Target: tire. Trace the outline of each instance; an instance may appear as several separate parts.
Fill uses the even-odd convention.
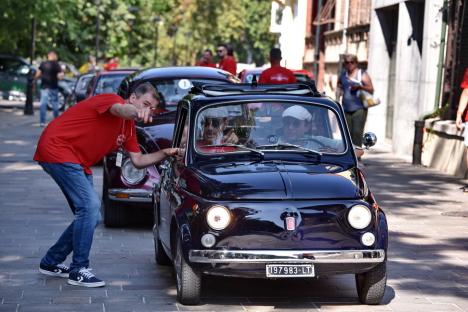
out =
[[[355,275],[356,282],[356,286],[360,302],[363,304],[374,305],[380,304],[385,292],[387,276],[386,269],[386,261],[384,261],[371,270],[366,272]]]
[[[182,250],[182,243],[181,238],[179,233],[176,242],[176,248],[174,256],[174,265],[176,276],[177,294],[177,298],[180,303],[184,305],[195,305],[199,304],[200,300],[201,292],[201,273],[198,271],[190,267],[185,260]]]
[[[126,211],[122,204],[116,202],[109,199],[108,194],[108,189],[107,180],[105,176],[103,178],[102,207],[103,220],[106,227],[121,227],[127,224]]]
[[[61,90],[59,90],[58,95],[58,101],[59,111],[64,111],[66,105],[66,101],[67,95]],[[53,109],[51,102],[47,103],[47,109],[50,111],[54,110]]]
[[[159,265],[164,265],[166,266],[171,264],[172,262],[171,260],[166,253],[159,238],[158,225],[159,223],[158,218],[157,208],[157,204],[155,201],[153,205],[154,209],[154,217],[153,234],[154,242],[155,258],[155,262]]]

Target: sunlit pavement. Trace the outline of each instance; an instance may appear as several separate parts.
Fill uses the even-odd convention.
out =
[[[91,257],[92,270],[108,284],[105,288],[89,289],[66,285],[66,279],[46,277],[37,272],[40,259],[47,249],[71,221],[71,212],[57,186],[31,158],[42,128],[38,126],[38,112],[33,116],[23,116],[22,109],[2,107],[0,114],[0,311],[287,311],[468,311],[468,195],[459,191],[462,181],[426,168],[415,167],[401,160],[394,159],[384,146],[378,146],[364,157],[364,168],[368,181],[380,204],[385,209],[389,221],[390,233],[388,284],[382,306],[361,306],[357,299],[353,276],[349,275],[307,280],[250,280],[219,278],[208,278],[204,280],[203,298],[201,306],[184,306],[177,303],[174,278],[169,268],[156,266],[154,262],[152,235],[149,227],[135,227],[123,229],[109,229],[99,226],[96,232]],[[100,192],[102,180],[100,168],[94,168],[96,189]]]

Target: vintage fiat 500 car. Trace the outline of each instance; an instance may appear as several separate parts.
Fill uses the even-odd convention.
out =
[[[155,259],[158,264],[173,264],[175,268],[178,300],[184,304],[197,304],[200,299],[202,274],[264,278],[312,278],[332,274],[355,274],[358,293],[362,303],[378,304],[385,293],[386,281],[387,224],[385,215],[372,194],[359,167],[342,110],[339,104],[319,94],[311,87],[299,84],[253,86],[240,84],[234,85],[205,86],[186,97],[179,104],[172,145],[184,149],[183,156],[169,158],[162,164],[161,182],[155,193],[155,222],[154,227]],[[366,145],[372,146],[377,138],[368,132],[365,136]]]
[[[150,69],[134,73],[126,77],[120,85],[118,93],[125,99],[129,97],[132,91],[140,84],[144,82],[151,82],[158,90],[162,99],[151,124],[137,124],[136,134],[142,153],[150,153],[165,148],[170,147],[176,113],[177,102],[187,94],[192,87],[208,83],[214,84],[219,83],[235,83],[240,82],[236,77],[224,71],[216,69],[203,67],[167,67]],[[105,225],[111,227],[125,226],[131,218],[134,221],[142,221],[139,219],[148,219],[146,211],[152,214],[153,210],[153,188],[159,184],[159,167],[153,166],[143,169],[136,169],[128,156],[124,155],[121,167],[116,166],[116,153],[111,153],[105,157],[103,171],[102,213]]]

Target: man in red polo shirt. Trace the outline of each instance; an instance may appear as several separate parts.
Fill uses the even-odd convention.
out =
[[[142,154],[136,139],[135,118],[147,123],[152,120],[152,110],[157,106],[159,99],[158,93],[150,83],[144,83],[137,87],[126,101],[116,94],[102,94],[80,102],[66,111],[47,126],[40,137],[34,158],[59,186],[65,196],[74,215],[74,219],[57,241],[47,252],[40,262],[39,271],[49,276],[68,277],[68,284],[87,287],[102,287],[106,284],[89,271],[89,256],[95,228],[100,220],[100,200],[93,186],[91,166],[97,162],[110,152],[119,149],[119,154],[126,149],[135,167],[142,168],[161,161],[168,156],[177,155],[178,149],[171,148],[148,154]],[[70,268],[62,263],[72,251],[73,256]],[[116,166],[120,166],[122,156],[118,154]]]
[[[230,74],[236,75],[237,71],[237,64],[234,58],[233,57],[228,55],[228,49],[226,44],[219,44],[216,51],[219,58],[218,68],[219,68],[226,71],[232,73]]]
[[[216,63],[215,65],[212,61],[212,52],[210,49],[206,49],[203,53],[201,58],[196,64],[196,66],[211,67],[216,68]]]
[[[464,136],[465,154],[467,167],[468,169],[468,112],[466,112],[466,109],[468,101],[468,69],[466,67],[463,80],[461,84],[461,88],[463,89],[460,99],[456,117],[456,124],[457,128],[462,129],[464,126]],[[465,192],[468,192],[468,185],[466,185],[461,189]],[[462,118],[464,113],[464,119]]]
[[[261,73],[258,83],[261,84],[282,84],[295,83],[296,79],[292,71],[291,71],[286,68],[281,66],[280,63],[282,59],[281,50],[277,48],[272,48],[270,51],[270,61],[271,67]]]

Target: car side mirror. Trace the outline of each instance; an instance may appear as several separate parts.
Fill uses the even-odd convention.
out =
[[[375,145],[377,141],[377,138],[375,134],[371,132],[366,132],[363,136],[363,143],[367,150],[370,147]]]

